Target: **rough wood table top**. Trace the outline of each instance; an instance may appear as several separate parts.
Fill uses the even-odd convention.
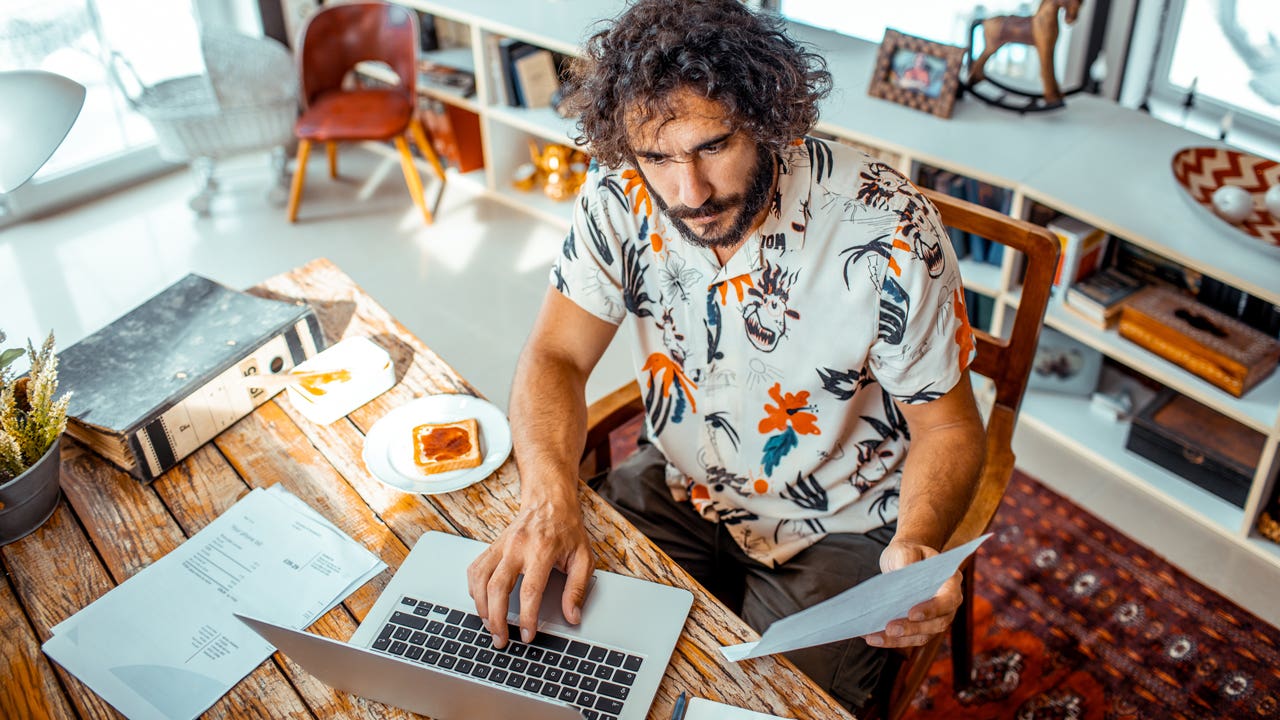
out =
[[[0,584],[0,718],[118,718],[112,707],[41,653],[40,645],[51,636],[51,628],[181,544],[252,489],[279,483],[377,554],[390,566],[315,623],[309,631],[345,641],[354,631],[418,537],[427,530],[440,530],[487,541],[495,537],[517,510],[518,475],[511,459],[490,477],[463,490],[435,497],[402,494],[371,477],[360,460],[364,435],[382,415],[416,397],[441,393],[480,394],[329,261],[318,260],[255,287],[256,294],[305,299],[314,306],[330,343],[349,336],[367,336],[393,354],[398,382],[392,389],[339,422],[319,427],[297,413],[283,393],[228,429],[150,485],[143,485],[68,437],[62,446],[62,500],[52,518],[37,532],[0,549],[6,580]],[[581,491],[599,568],[688,588],[696,595],[693,607],[648,717],[666,720],[680,691],[798,720],[849,718],[847,713],[780,656],[728,664],[718,652],[718,645],[752,640],[758,636],[584,486]],[[206,713],[209,718],[309,717],[326,718],[408,717],[412,714],[330,689],[278,653],[245,678]]]

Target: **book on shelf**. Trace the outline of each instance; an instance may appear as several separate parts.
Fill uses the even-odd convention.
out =
[[[971,177],[963,177],[964,189],[964,199],[997,212],[1007,216],[1011,211],[1012,199],[1012,191]],[[972,259],[999,266],[1003,260],[1004,245],[974,234],[970,234],[969,242]]]
[[[967,316],[971,327],[991,332],[992,328],[995,306],[995,299],[982,293],[965,289],[964,294]]]
[[[418,20],[419,36],[419,49],[423,52],[430,52],[439,49],[439,40],[437,34],[436,19],[434,15],[420,10],[415,11]]]
[[[1047,229],[1057,237],[1060,243],[1061,251],[1054,279],[1055,288],[1068,289],[1075,283],[1086,279],[1100,268],[1104,260],[1109,236],[1103,231],[1075,218],[1067,216],[1060,216],[1048,224]]]
[[[559,88],[559,82],[554,59],[550,51],[534,47],[531,52],[526,52],[515,58],[511,69],[518,95],[526,108],[541,108],[550,107],[552,97]]]
[[[59,353],[59,388],[73,392],[68,409],[67,432],[140,481],[150,482],[277,393],[283,385],[269,386],[255,379],[258,375],[284,373],[325,348],[316,313],[306,304],[266,299],[235,291],[206,278],[191,273],[110,324]]]
[[[1106,268],[1077,283],[1072,284],[1066,292],[1064,300],[1066,306],[1091,321],[1094,325],[1104,328],[1110,327],[1117,321],[1124,302],[1146,285],[1114,268]]]
[[[929,168],[927,173],[922,173],[922,178],[928,186],[947,195],[960,199],[966,199],[965,185],[964,178],[953,173]],[[954,228],[948,227],[947,231],[958,260],[970,257],[970,233]],[[973,260],[981,262],[985,261],[985,257],[977,257],[978,253],[973,253]]]
[[[418,97],[419,114],[426,128],[432,146],[443,162],[462,173],[470,172],[484,167],[479,116],[474,112],[428,97]]]
[[[1113,263],[1115,267],[1129,275],[1140,280],[1149,285],[1153,284],[1169,286],[1181,290],[1194,290],[1199,281],[1199,274],[1188,270],[1176,262],[1128,241],[1118,241]]]
[[[429,60],[420,60],[418,67],[418,82],[420,87],[434,87],[457,93],[463,97],[470,97],[474,95],[476,85],[474,73],[466,70]]]
[[[506,89],[506,101],[509,106],[518,107],[526,107],[526,101],[522,94],[516,70],[518,64],[521,60],[542,50],[537,47],[521,41],[510,38],[501,38],[498,44],[500,59],[500,69],[503,85]]]
[[[1006,214],[1010,212],[1012,195],[1009,190],[972,178],[925,165],[920,168],[918,176],[919,183],[945,194]],[[978,235],[947,228],[957,258],[998,266],[1002,263],[1004,246]]]

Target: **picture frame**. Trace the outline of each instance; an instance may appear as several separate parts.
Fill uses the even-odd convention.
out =
[[[963,48],[935,42],[903,33],[893,29],[887,29],[879,49],[868,91],[870,95],[949,119],[958,93],[960,71],[965,52]]]

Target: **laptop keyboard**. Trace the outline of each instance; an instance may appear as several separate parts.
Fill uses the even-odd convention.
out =
[[[557,700],[575,707],[589,720],[617,720],[643,661],[641,657],[614,649],[570,639],[540,630],[530,644],[511,639],[501,651],[492,647],[492,637],[476,614],[404,596],[371,647],[376,650],[479,679],[500,686]],[[512,626],[508,637],[519,637],[519,627]]]

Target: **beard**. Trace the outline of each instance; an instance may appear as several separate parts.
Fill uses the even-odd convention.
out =
[[[751,181],[744,192],[728,196],[710,198],[696,209],[681,205],[672,208],[649,184],[641,171],[640,176],[654,201],[685,240],[694,245],[710,249],[731,247],[740,242],[757,217],[770,201],[775,167],[773,155],[763,144],[757,148],[755,164],[751,172]],[[698,234],[684,220],[720,213],[736,211],[723,231],[713,234]],[[724,219],[717,223],[707,226],[705,231],[712,233],[714,225],[723,225]]]

